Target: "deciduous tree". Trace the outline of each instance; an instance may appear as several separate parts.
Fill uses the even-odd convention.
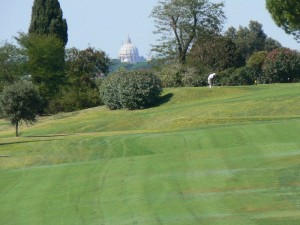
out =
[[[265,41],[267,37],[262,28],[262,24],[261,24],[256,21],[250,21],[249,26],[247,27],[243,27],[241,26],[237,29],[231,27],[225,32],[225,36],[231,38],[236,45],[239,51],[243,57],[245,61],[255,52],[258,51],[264,51]]]
[[[97,106],[102,103],[99,93],[98,87],[99,87],[103,77],[107,75],[109,69],[110,61],[105,52],[90,47],[84,50],[79,50],[75,48],[67,49],[66,54],[66,65],[65,69],[66,75],[66,85],[62,89],[61,93],[54,100],[50,102],[49,107],[51,112],[70,111],[78,110]]]
[[[96,84],[95,85],[95,80],[97,77],[106,76],[109,70],[110,60],[104,51],[94,49],[96,48],[90,47],[84,50],[79,50],[75,48],[72,48],[67,51],[66,63],[67,65],[67,75],[71,83],[79,89],[91,88],[95,88]]]
[[[231,38],[236,45],[239,53],[243,58],[244,60],[244,65],[246,62],[253,53],[260,51],[270,51],[276,48],[281,47],[280,43],[275,40],[271,38],[268,38],[263,29],[262,24],[256,21],[250,21],[248,27],[244,27],[240,26],[237,30],[233,27],[229,27],[227,31],[225,32],[225,36]]]
[[[28,75],[28,71],[26,70],[26,66],[27,58],[23,50],[14,45],[10,43],[5,42],[1,47],[0,45],[0,91],[2,91],[3,87],[8,84],[10,84],[19,79],[24,75]]]
[[[36,117],[40,109],[42,101],[38,91],[36,87],[31,83],[27,81],[18,81],[13,84],[5,87],[5,88],[0,96],[0,110],[1,116],[9,120],[14,127],[15,125],[16,132],[16,136],[20,135],[19,134],[19,124],[23,121],[27,124],[32,124],[36,122]]]
[[[273,83],[278,82],[282,83],[293,82],[298,82],[300,79],[300,53],[297,51],[286,48],[280,48],[274,50],[268,54],[264,62],[263,67],[263,82],[268,83]]]
[[[64,63],[65,65],[64,57],[65,53],[64,46],[61,40],[54,36],[48,35],[37,35],[33,34],[29,35],[24,34],[20,34],[20,37],[17,39],[21,45],[25,48],[28,59],[28,69],[32,77],[32,81],[39,86],[42,95],[46,100],[52,98],[59,90],[60,85],[64,84],[65,80],[64,69]]]
[[[204,31],[208,31],[217,33],[221,30],[223,22],[225,18],[223,10],[223,3],[212,3],[208,0],[160,0],[154,8],[151,14],[154,19],[156,27],[155,33],[156,33],[161,35],[160,44],[154,46],[153,50],[155,51],[164,57],[172,57],[176,56],[176,59],[183,65],[186,61],[186,57],[189,50],[196,37],[200,35]]]
[[[201,64],[206,67],[213,71],[220,71],[232,67],[239,67],[239,56],[237,53],[237,48],[235,44],[230,38],[219,35],[211,35],[207,34],[209,35],[204,35],[198,38],[196,42],[193,45],[191,50],[189,54],[189,60],[193,66],[194,65]]]

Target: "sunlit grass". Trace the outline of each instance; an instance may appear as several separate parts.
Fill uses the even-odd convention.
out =
[[[233,225],[248,224],[298,224],[300,217],[300,138],[300,84],[282,85],[277,84],[242,87],[217,87],[211,90],[204,88],[182,88],[165,90],[164,95],[168,97],[168,101],[156,107],[137,111],[120,110],[110,111],[104,107],[40,118],[36,125],[28,127],[21,126],[22,136],[18,138],[14,137],[14,129],[5,121],[0,121],[0,224],[10,225],[69,224],[211,224]]]

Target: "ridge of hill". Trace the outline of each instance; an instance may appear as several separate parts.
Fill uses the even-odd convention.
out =
[[[241,87],[216,87],[212,89],[204,88],[186,88],[166,89],[162,97],[162,102],[159,106],[147,109],[134,111],[122,110],[111,111],[104,106],[70,113],[63,113],[49,117],[41,118],[38,124],[29,128],[23,127],[23,136],[79,133],[128,131],[156,131],[175,130],[200,127],[204,125],[217,125],[234,123],[284,119],[299,118],[299,104],[300,96],[299,94],[300,84],[277,84],[275,85],[243,86]],[[3,131],[0,135],[6,135]]]

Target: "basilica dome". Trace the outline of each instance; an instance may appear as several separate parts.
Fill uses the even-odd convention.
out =
[[[119,51],[119,58],[121,62],[125,62],[132,63],[140,62],[140,58],[138,50],[132,43],[130,37],[128,37],[127,41],[123,44]]]

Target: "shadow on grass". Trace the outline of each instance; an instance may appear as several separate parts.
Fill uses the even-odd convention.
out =
[[[34,138],[42,138],[55,137],[59,137],[70,136],[74,134],[50,134],[48,135],[33,135],[25,136],[23,137]]]
[[[165,95],[160,97],[158,101],[154,106],[155,107],[161,106],[162,105],[170,101],[171,99],[174,95],[173,93],[169,93]]]
[[[10,142],[0,143],[0,146],[4,146],[18,144],[34,143],[41,142],[48,142],[56,140],[62,140],[60,139],[55,139],[53,140],[38,140],[24,141],[20,141]]]

